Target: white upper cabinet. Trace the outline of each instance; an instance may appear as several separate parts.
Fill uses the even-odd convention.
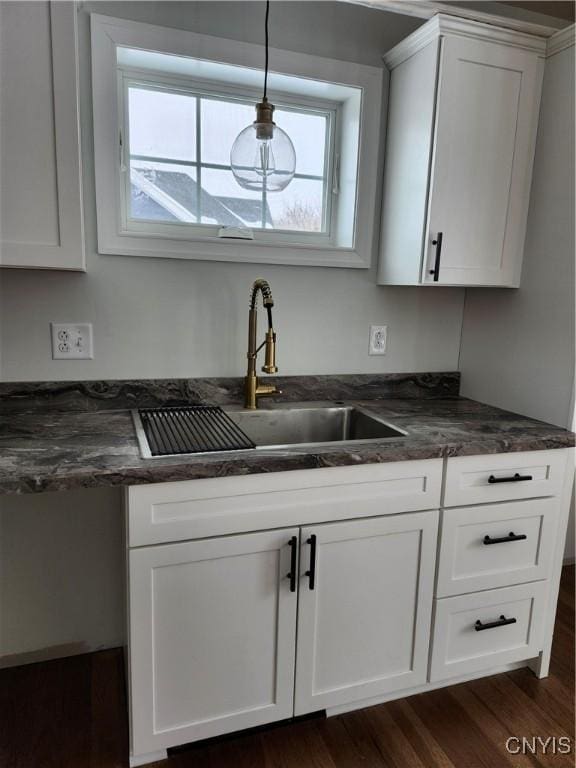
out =
[[[519,287],[541,90],[545,44],[542,38],[438,15],[384,57],[391,71],[391,81],[378,284],[484,286]]]
[[[2,192],[0,206],[0,266],[76,270],[84,270],[84,247],[80,163],[78,96],[76,10],[72,2],[35,2],[0,2],[0,110],[2,125],[0,144],[0,181]]]

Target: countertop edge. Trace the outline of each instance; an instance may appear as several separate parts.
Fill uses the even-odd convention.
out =
[[[272,450],[253,455],[247,460],[245,455],[214,459],[203,459],[201,463],[194,460],[186,463],[162,464],[152,464],[148,467],[127,467],[120,470],[103,468],[46,475],[40,478],[25,473],[12,480],[0,481],[0,495],[8,496],[101,487],[127,487],[133,485],[154,484],[211,478],[263,474],[308,469],[331,468],[360,465],[504,453],[572,448],[575,444],[575,435],[567,431],[548,435],[518,437],[511,439],[502,438],[470,440],[440,444],[424,442],[398,451],[398,446],[381,444],[361,445],[354,449],[325,451],[321,453]]]

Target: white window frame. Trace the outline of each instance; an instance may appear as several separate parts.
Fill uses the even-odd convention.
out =
[[[161,53],[209,62],[218,62],[260,71],[263,59],[263,46],[244,43],[95,14],[91,14],[95,168],[98,233],[98,252],[108,254],[295,265],[367,268],[371,265],[375,239],[379,191],[379,168],[374,159],[379,155],[383,80],[383,69],[275,49],[269,51],[272,64],[270,95],[278,105],[304,104],[302,96],[286,93],[281,84],[283,76],[297,77],[312,83],[330,97],[323,100],[311,95],[310,107],[329,106],[337,111],[336,125],[351,125],[349,135],[358,136],[358,153],[341,154],[338,183],[340,187],[338,206],[355,207],[354,222],[346,222],[332,209],[330,237],[314,233],[259,231],[254,240],[232,240],[199,233],[187,225],[170,224],[159,227],[157,222],[147,230],[146,223],[137,232],[123,220],[124,175],[121,169],[123,159],[119,133],[126,130],[122,79],[128,75],[137,79],[164,78],[173,85],[178,79],[173,75],[123,70],[119,73],[116,56],[119,48]],[[359,112],[345,102],[336,104],[331,99],[331,86],[353,87],[361,95]],[[258,98],[260,93],[242,87],[242,94]],[[188,79],[188,86],[193,90],[202,87]],[[274,74],[279,85],[274,91]],[[335,135],[337,146],[342,136]],[[224,92],[221,82],[216,90]]]

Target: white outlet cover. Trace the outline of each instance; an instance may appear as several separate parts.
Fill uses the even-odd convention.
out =
[[[369,344],[368,355],[383,355],[386,353],[387,337],[387,326],[381,326],[374,325],[370,326],[369,339]]]
[[[53,359],[93,359],[93,335],[91,323],[51,323],[52,355]]]

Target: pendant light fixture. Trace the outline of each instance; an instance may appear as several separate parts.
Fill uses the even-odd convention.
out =
[[[236,180],[241,187],[252,190],[280,191],[286,188],[294,176],[296,163],[296,156],[293,144],[289,137],[273,120],[274,106],[267,100],[268,58],[268,24],[270,5],[270,0],[266,0],[265,31],[265,67],[263,100],[256,104],[256,120],[238,135],[231,149],[230,160],[231,169]]]

